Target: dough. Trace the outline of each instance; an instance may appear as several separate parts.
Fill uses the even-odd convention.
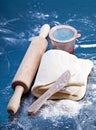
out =
[[[93,62],[87,59],[82,59],[78,58],[74,55],[70,54],[67,52],[61,50],[57,50],[53,49],[46,52],[45,53],[42,58],[41,61],[37,74],[34,84],[32,88],[32,94],[37,97],[41,96],[47,89],[53,85],[60,76],[63,73],[67,70],[69,70],[71,74],[71,77],[69,82],[66,87],[52,96],[51,99],[65,99],[63,98],[74,100],[78,100],[82,99],[85,94],[87,85],[87,79],[90,72],[93,66]]]

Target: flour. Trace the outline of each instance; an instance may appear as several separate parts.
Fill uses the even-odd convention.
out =
[[[54,101],[50,100],[48,101],[47,101],[44,108],[41,108],[40,115],[41,116],[45,119],[49,118],[53,118],[54,116],[54,118],[62,116],[66,116],[70,117],[77,116],[75,115],[79,114],[79,110],[82,108],[83,104],[80,103],[75,101],[69,100],[64,100]]]

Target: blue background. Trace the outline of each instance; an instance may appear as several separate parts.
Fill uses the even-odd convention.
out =
[[[95,99],[96,99],[95,93],[96,91],[96,87],[93,92],[92,85],[96,84],[96,27],[96,1],[94,0],[58,0],[4,0],[0,0],[0,130],[10,129],[23,130],[46,130],[52,129],[59,130],[57,129],[64,130],[92,130],[96,130],[96,103]],[[9,116],[6,109],[9,100],[13,93],[13,91],[11,88],[11,82],[27,49],[33,36],[37,36],[41,26],[47,22],[52,27],[56,25],[63,24],[70,25],[76,28],[81,35],[81,36],[76,42],[75,55],[81,58],[87,58],[93,61],[94,65],[92,73],[89,77],[88,88],[86,95],[82,101],[86,104],[87,101],[91,102],[90,107],[83,107],[78,116],[74,118],[62,117],[57,119],[59,123],[56,125],[49,119],[44,120],[44,119],[37,116],[32,118],[27,115],[26,108],[33,102],[30,100],[35,98],[29,93],[23,96],[20,109],[15,116]],[[47,50],[51,48],[51,44],[49,39],[49,44]]]

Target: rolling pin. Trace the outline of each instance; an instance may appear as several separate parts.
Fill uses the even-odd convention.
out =
[[[50,28],[51,27],[47,24],[44,24],[41,29],[39,35],[39,36],[34,37],[34,38],[29,46],[23,59],[16,73],[16,74],[13,79],[12,84],[12,88],[15,90],[13,95],[10,100],[7,107],[7,111],[11,114],[15,114],[18,110],[20,106],[20,101],[23,94],[23,93],[27,93],[29,90],[31,86],[32,82],[34,78],[40,63],[42,55],[43,55],[47,47],[48,43],[46,39],[45,39],[47,36],[49,32]]]

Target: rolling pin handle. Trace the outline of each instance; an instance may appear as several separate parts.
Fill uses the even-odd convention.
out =
[[[47,37],[49,33],[50,27],[48,24],[45,24],[41,27],[39,36],[45,38]]]
[[[24,88],[22,86],[18,85],[17,87],[16,85],[15,91],[8,104],[7,111],[11,114],[15,114],[20,106],[20,103],[21,97],[24,91]]]

